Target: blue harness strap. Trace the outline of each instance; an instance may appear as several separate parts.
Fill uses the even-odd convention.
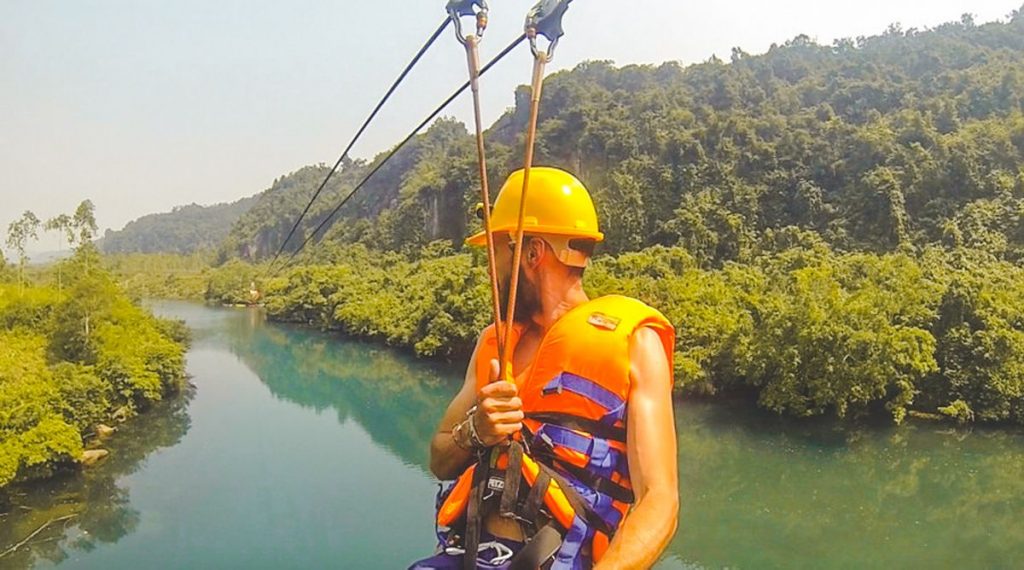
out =
[[[603,408],[606,412],[601,422],[609,424],[625,419],[626,402],[617,395],[598,384],[586,378],[567,372],[562,372],[543,387],[543,394],[561,393],[563,390],[571,392],[586,398]]]
[[[621,452],[611,447],[606,439],[582,435],[571,430],[557,425],[545,423],[537,431],[535,437],[541,439],[550,446],[558,445],[581,453],[589,457],[589,467],[597,474],[603,477],[610,478],[613,472],[618,472],[624,476],[628,475],[624,458]]]
[[[561,547],[556,554],[550,570],[579,570],[583,568],[582,546],[587,540],[591,533],[587,524],[578,516],[574,518],[571,528],[567,532],[565,536]]]
[[[623,517],[622,513],[614,507],[613,498],[603,493],[597,492],[584,483],[577,480],[570,474],[565,474],[568,482],[583,499],[590,505],[593,510],[605,523],[610,528],[614,529],[618,527]]]

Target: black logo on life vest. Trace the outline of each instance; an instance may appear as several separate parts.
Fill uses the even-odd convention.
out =
[[[615,331],[621,321],[621,319],[603,314],[605,313],[595,312],[590,315],[588,319],[588,323],[597,327],[611,331]]]

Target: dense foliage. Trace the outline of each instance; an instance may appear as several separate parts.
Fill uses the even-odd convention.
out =
[[[941,413],[961,421],[1024,421],[1024,227],[1024,13],[1017,11],[1007,22],[977,25],[969,18],[926,31],[891,28],[879,36],[818,45],[803,35],[758,57],[734,49],[730,62],[711,61],[684,69],[675,64],[617,67],[599,61],[548,78],[539,129],[538,163],[567,166],[585,180],[593,193],[608,240],[586,279],[589,292],[631,294],[661,309],[678,328],[674,370],[680,389],[696,392],[751,391],[766,408],[798,416],[885,413],[900,423],[909,411]],[[423,356],[467,354],[489,314],[480,254],[460,253],[462,236],[473,229],[474,150],[462,125],[441,120],[387,165],[314,249],[262,287],[270,317],[302,322],[411,348]],[[280,180],[236,226],[220,258],[266,259],[273,253],[325,169],[303,170]],[[529,93],[519,90],[516,106],[488,132],[492,189],[518,164]],[[213,274],[207,297],[238,303],[246,284],[267,274],[266,270],[234,259]],[[292,251],[371,163],[350,162],[288,248]]]
[[[116,278],[121,288],[134,299],[203,299],[206,292],[211,271],[210,264],[211,254],[195,253],[187,255],[163,253],[159,254],[128,254],[104,255],[104,265]]]
[[[321,265],[301,266],[265,283],[261,290],[268,315],[277,320],[299,322],[412,348],[420,355],[446,357],[465,354],[487,322],[489,311],[484,269],[468,254],[452,255],[451,249],[441,243],[433,248],[425,248],[413,262],[400,254],[375,252],[359,245],[334,248]],[[213,301],[235,304],[247,302],[249,284],[261,274],[256,267],[236,261],[216,269],[211,277],[208,298]]]
[[[704,267],[720,267],[724,261],[751,261],[758,242],[769,232],[793,226],[816,233],[836,251],[902,252],[938,244],[979,248],[1004,259],[1020,260],[1024,252],[1024,16],[1019,10],[1008,22],[977,25],[969,18],[926,31],[891,28],[882,35],[819,45],[803,35],[756,57],[735,49],[728,64],[717,59],[685,68],[673,63],[617,67],[605,62],[589,62],[546,79],[536,163],[559,165],[574,171],[592,190],[608,237],[605,252],[615,254],[657,245],[686,247]],[[462,237],[474,228],[475,148],[463,125],[441,120],[387,163],[320,238],[412,253],[435,239],[449,239],[459,249]],[[279,180],[239,222],[221,251],[223,258],[265,259],[274,253],[327,169],[321,166],[304,169]],[[526,88],[517,92],[517,105],[487,131],[492,188],[497,189],[509,170],[519,167],[528,103]],[[293,250],[373,163],[348,162],[287,247]]]
[[[1024,421],[1024,136],[1024,13],[1017,11],[1006,21],[977,26],[970,17],[930,30],[903,30],[895,25],[879,36],[819,45],[802,35],[757,57],[735,49],[728,64],[714,58],[700,65],[625,66],[593,61],[547,79],[539,127],[537,163],[569,167],[591,188],[608,240],[586,279],[591,294],[618,292],[638,297],[663,310],[678,330],[674,370],[680,389],[696,392],[751,391],[766,408],[793,415],[886,413],[899,423],[912,409],[944,414],[958,421]],[[463,125],[442,119],[395,156],[320,236],[309,234],[376,162],[347,161],[284,250],[291,252],[309,236],[320,242],[284,270],[268,271],[265,262],[275,253],[327,168],[312,166],[280,178],[237,223],[221,246],[206,288],[207,299],[236,304],[252,302],[255,283],[272,318],[301,322],[411,348],[422,355],[451,357],[467,353],[489,314],[482,258],[462,250],[461,239],[475,228],[475,150]],[[487,132],[493,189],[519,163],[529,92],[519,90],[516,105]]]
[[[121,231],[108,230],[97,244],[104,253],[114,254],[137,253],[163,253],[190,254],[200,251],[215,250],[227,235],[233,224],[256,203],[255,196],[233,202],[206,206],[194,204],[175,207],[171,212],[147,215],[128,223]]]
[[[909,410],[946,414],[959,421],[1010,421],[1024,424],[1024,269],[978,250],[931,248],[921,254],[838,253],[806,236],[808,243],[761,253],[749,263],[728,262],[720,268],[705,268],[684,248],[657,246],[638,252],[599,258],[584,279],[591,296],[612,293],[631,295],[661,309],[677,329],[675,372],[678,389],[705,394],[726,390],[753,390],[764,407],[800,417],[830,413],[842,417],[883,411],[900,423]],[[454,254],[440,241],[411,259],[396,253],[376,253],[360,245],[328,248],[321,263],[295,267],[263,285],[266,307],[270,318],[299,322],[410,348],[422,356],[465,357],[490,317],[488,288],[481,260],[468,253]],[[241,293],[231,283],[244,283],[258,275],[257,268],[237,262],[217,270],[216,282],[227,286],[207,291],[213,301]]]
[[[71,259],[61,262],[63,288],[44,284],[21,286],[8,281],[0,282],[0,480],[0,489],[13,481],[41,476],[77,459],[83,448],[83,440],[97,423],[126,418],[184,387],[184,345],[188,333],[179,324],[158,320],[131,302],[102,268],[97,250],[86,241]]]

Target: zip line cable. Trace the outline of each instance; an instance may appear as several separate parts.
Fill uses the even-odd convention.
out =
[[[354,195],[400,150],[408,143],[426,126],[432,121],[450,104],[470,87],[470,81],[466,81],[442,103],[403,140],[386,155],[337,205],[328,215],[310,234],[295,251],[291,253],[285,263],[272,274],[271,278],[275,277],[283,270],[288,267],[296,257],[316,236]],[[484,66],[480,69],[479,76],[482,76],[501,60],[528,38],[525,33],[514,40]]]
[[[385,104],[411,71],[444,31],[452,22],[450,15],[442,22],[403,70],[368,116],[310,199],[284,239],[268,267],[268,272],[278,260],[312,206],[322,192],[328,182],[337,171],[343,161]]]

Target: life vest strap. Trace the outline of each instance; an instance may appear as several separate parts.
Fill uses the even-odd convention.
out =
[[[553,457],[559,467],[563,468],[582,483],[593,490],[608,496],[617,501],[629,504],[635,503],[635,496],[632,490],[624,487],[606,478],[597,475],[587,470],[565,462]]]
[[[565,535],[561,547],[555,555],[555,559],[550,570],[573,570],[578,567],[573,563],[577,560],[583,545],[593,533],[593,529],[582,517],[578,516],[574,519],[572,526]]]
[[[597,437],[626,444],[626,428],[612,425],[577,415],[560,412],[538,412],[525,414],[526,418],[549,424],[556,425],[573,430],[585,432]]]
[[[588,466],[596,470],[601,470],[597,474],[610,476],[612,472],[618,472],[622,475],[628,475],[628,469],[624,457],[624,453],[611,447],[608,441],[604,439],[580,434],[560,426],[552,424],[543,424],[533,436],[530,442],[539,446],[552,448],[556,445],[576,452],[586,457]],[[525,433],[530,433],[529,428],[524,427]]]
[[[567,372],[561,372],[542,388],[542,393],[546,395],[568,391],[588,399],[600,406],[606,411],[606,415],[601,421],[608,424],[612,424],[616,421],[623,420],[625,416],[626,402],[619,396],[593,381],[578,375]]]
[[[611,537],[616,532],[586,501],[564,476],[543,462],[537,461],[541,473],[545,473],[558,485],[576,514],[576,517],[584,521],[589,525]]]
[[[561,445],[569,444],[569,448],[574,448],[565,436],[569,434],[552,432],[551,442],[547,441],[544,437],[535,437],[528,429],[524,428],[525,436],[534,444],[531,448],[535,456],[547,458],[588,487],[596,491],[604,494],[618,501],[631,504],[635,501],[635,496],[631,489],[622,486],[609,479],[584,468],[568,463],[557,456],[550,444],[555,443]],[[576,435],[581,439],[585,439],[583,436]],[[612,449],[607,451],[612,454]]]

